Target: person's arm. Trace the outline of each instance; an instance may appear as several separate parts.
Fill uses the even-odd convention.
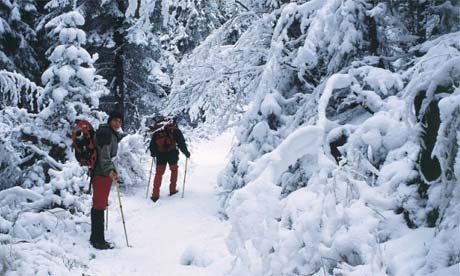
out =
[[[186,144],[185,139],[182,133],[179,129],[176,129],[174,132],[174,139],[175,139],[180,150],[188,159],[190,157],[190,153],[187,148]]]

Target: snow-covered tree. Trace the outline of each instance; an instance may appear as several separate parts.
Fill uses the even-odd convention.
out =
[[[15,271],[21,274],[66,274],[70,270],[83,268],[79,263],[68,266],[58,267],[62,260],[74,262],[77,258],[64,249],[51,249],[48,244],[43,247],[35,247],[30,241],[48,235],[46,239],[57,240],[62,232],[72,231],[78,233],[89,231],[87,214],[89,207],[90,196],[84,193],[88,186],[89,178],[85,169],[76,162],[71,149],[70,131],[75,119],[84,118],[93,122],[96,126],[105,119],[104,114],[94,110],[98,105],[98,98],[106,92],[105,80],[96,74],[93,65],[97,56],[91,57],[82,46],[86,38],[85,33],[77,27],[84,25],[84,19],[76,10],[59,16],[48,23],[47,27],[53,27],[52,35],[59,35],[60,45],[54,48],[50,56],[51,66],[42,74],[44,88],[39,87],[19,74],[0,71],[0,82],[3,98],[0,116],[0,166],[1,170],[0,191],[0,205],[2,241],[0,247],[0,271]],[[58,212],[61,221],[67,221],[60,227],[52,226],[48,223],[55,217]],[[45,265],[34,263],[22,254],[24,249],[31,256],[40,255],[40,262]],[[34,103],[39,112],[34,114],[21,107]],[[24,241],[28,244],[24,247],[20,246]],[[50,263],[57,263],[54,268]],[[69,240],[69,236],[65,236],[65,240]]]
[[[447,244],[443,238],[459,230],[453,220],[458,217],[455,200],[458,194],[454,185],[457,148],[456,92],[458,87],[458,44],[455,24],[447,23],[441,33],[433,31],[436,24],[429,20],[456,17],[456,12],[447,8],[441,16],[439,6],[452,5],[439,3],[429,7],[426,3],[359,1],[299,1],[282,5],[271,13],[273,30],[266,60],[249,101],[249,105],[237,130],[238,142],[232,151],[230,163],[221,176],[224,209],[232,225],[229,248],[237,257],[230,275],[324,275],[405,274],[424,275],[457,264],[459,248]],[[435,249],[418,258],[423,265],[417,267],[401,263],[391,246],[397,239],[409,242],[422,231],[432,234],[424,237],[426,243],[436,243]],[[192,103],[202,94],[197,90],[190,98]],[[412,256],[421,253],[412,247],[407,253]],[[441,259],[433,257],[436,253],[443,255]],[[440,237],[432,238],[436,230]],[[410,11],[420,11],[416,16]]]
[[[143,115],[149,115],[160,110],[171,89],[174,69],[182,58],[200,44],[211,32],[219,27],[225,20],[225,15],[220,12],[218,3],[214,1],[179,1],[165,0],[161,1],[131,1],[125,11],[125,22],[130,26],[126,30],[126,38],[129,49],[125,51],[124,59],[126,96],[125,107],[128,113],[133,115],[130,119],[137,125]],[[141,60],[141,67],[137,66]]]
[[[59,36],[59,40],[60,44],[53,50],[49,58],[51,65],[42,75],[42,81],[45,86],[40,96],[39,103],[45,107],[39,114],[44,119],[50,119],[55,122],[65,120],[72,122],[84,113],[86,117],[92,107],[98,107],[100,97],[108,92],[105,86],[106,81],[100,76],[95,74],[94,62],[98,59],[97,55],[91,56],[82,46],[86,41],[86,33],[77,27],[84,25],[84,18],[76,10],[59,16],[47,23],[46,28],[54,28],[51,33]]]
[[[36,112],[38,107],[37,106],[37,100],[38,96],[41,92],[42,88],[19,73],[15,73],[9,72],[5,70],[0,70],[0,91],[2,98],[0,102],[0,110],[7,106],[11,106],[24,108],[32,112]]]
[[[45,87],[41,88],[25,78],[17,74],[1,71],[0,76],[0,82],[3,96],[1,121],[3,125],[3,149],[14,162],[1,162],[6,166],[4,171],[21,172],[13,177],[3,178],[7,186],[20,185],[26,188],[43,189],[43,185],[48,182],[58,183],[63,169],[67,167],[67,177],[73,175],[84,178],[84,170],[67,160],[75,160],[71,151],[70,131],[75,120],[81,118],[88,119],[97,125],[104,115],[94,110],[98,105],[98,98],[108,90],[104,87],[106,81],[95,73],[93,65],[98,55],[91,56],[82,46],[85,41],[85,33],[76,27],[84,25],[84,19],[78,12],[73,11],[57,17],[49,23],[47,27],[54,27],[52,33],[59,36],[60,44],[52,52],[50,56],[51,66],[44,72],[42,77]],[[79,194],[85,184],[79,177],[79,184],[75,186],[69,183],[48,186],[46,190],[40,190],[40,193],[60,193],[64,191],[70,195]],[[61,199],[56,199],[49,204],[65,205]],[[40,111],[37,115],[26,111]]]
[[[16,71],[33,80],[39,80],[37,78],[40,68],[40,60],[34,47],[37,40],[37,35],[34,28],[37,12],[36,0],[12,1],[14,0],[2,0],[0,3],[0,68],[5,69],[12,72]]]
[[[231,19],[214,32],[198,47],[188,56],[183,59],[175,68],[171,92],[166,107],[166,112],[176,114],[187,114],[193,123],[204,123],[208,126],[227,127],[243,110],[243,105],[248,99],[261,75],[263,65],[266,61],[268,38],[271,32],[268,19],[251,26],[257,16],[252,13],[244,13]],[[239,37],[244,33],[244,37]]]

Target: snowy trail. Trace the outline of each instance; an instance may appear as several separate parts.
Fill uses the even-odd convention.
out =
[[[231,259],[225,245],[225,238],[229,230],[228,224],[218,219],[218,200],[215,189],[217,175],[224,165],[230,149],[232,136],[229,132],[209,141],[201,141],[192,148],[192,156],[189,162],[184,200],[179,194],[172,197],[168,196],[169,173],[164,174],[160,200],[155,204],[149,199],[145,199],[146,187],[140,187],[131,195],[123,195],[122,201],[131,248],[126,247],[122,223],[115,189],[111,190],[109,214],[109,230],[106,234],[108,238],[116,243],[117,249],[105,251],[94,251],[94,259],[90,261],[88,274],[93,276],[100,275],[154,275],[158,276],[193,275],[223,275],[229,266]],[[182,154],[179,164],[179,175],[178,188],[182,190],[182,185],[185,159]],[[150,170],[150,164],[146,164],[146,170]]]

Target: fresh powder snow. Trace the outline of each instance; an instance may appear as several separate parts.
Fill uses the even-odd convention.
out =
[[[233,136],[231,132],[227,132],[211,140],[203,140],[193,144],[187,172],[184,198],[181,198],[185,163],[183,155],[178,165],[180,170],[178,185],[180,192],[172,197],[168,195],[169,175],[165,173],[162,186],[160,200],[155,203],[145,197],[147,181],[144,186],[135,187],[129,195],[122,194],[122,201],[130,247],[126,245],[116,191],[113,186],[110,197],[108,239],[116,243],[116,249],[107,251],[87,250],[89,270],[85,273],[89,275],[140,275],[165,276],[194,275],[198,276],[211,275],[224,275],[230,266],[232,259],[227,250],[225,237],[230,229],[228,222],[222,219],[219,213],[218,195],[216,194],[217,176],[225,164],[228,158]],[[144,169],[147,176],[150,168],[150,160],[146,161]],[[149,198],[151,195],[152,183],[150,183]]]

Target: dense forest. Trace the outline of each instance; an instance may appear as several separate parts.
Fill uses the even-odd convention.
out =
[[[395,0],[104,0],[0,0],[0,275],[82,275],[88,268],[88,262],[73,254],[73,249],[52,247],[59,240],[90,231],[87,224],[91,198],[87,193],[88,173],[75,159],[70,135],[75,119],[85,119],[97,126],[107,120],[106,112],[116,109],[124,114],[123,129],[127,136],[120,142],[118,159],[124,191],[145,186],[148,178],[144,168],[149,166],[146,146],[149,141],[148,128],[157,113],[174,115],[191,140],[210,139],[229,128],[236,134],[226,165],[215,180],[220,219],[231,226],[225,242],[233,262],[221,275],[243,276],[270,275],[454,275],[460,272],[460,0],[407,1]],[[54,228],[56,218],[63,222]]]

